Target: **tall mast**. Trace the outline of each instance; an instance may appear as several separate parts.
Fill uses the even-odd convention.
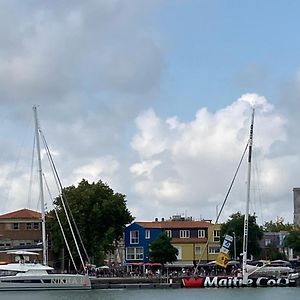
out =
[[[250,130],[250,134],[248,147],[248,164],[247,185],[247,195],[246,208],[244,220],[244,226],[243,247],[243,251],[242,256],[243,254],[242,268],[243,284],[247,284],[248,280],[248,273],[246,268],[247,260],[248,237],[248,227],[249,211],[250,193],[251,171],[252,150],[253,138],[254,116],[255,110],[253,107],[252,116]]]
[[[37,114],[37,110],[36,106],[33,106],[35,125],[36,145],[37,149],[38,167],[39,184],[40,192],[41,210],[42,220],[42,233],[43,253],[43,264],[47,266],[47,247],[46,234],[45,213],[44,195],[43,186],[43,177],[42,170],[41,157],[40,142],[39,127]]]

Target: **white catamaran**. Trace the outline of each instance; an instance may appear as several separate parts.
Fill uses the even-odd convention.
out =
[[[91,283],[88,275],[76,274],[64,274],[54,273],[54,269],[47,265],[47,246],[45,222],[44,197],[43,186],[43,179],[40,148],[40,131],[38,122],[36,105],[33,108],[34,114],[36,143],[38,163],[39,183],[41,203],[42,227],[43,260],[43,264],[26,262],[21,258],[25,255],[38,255],[37,253],[25,251],[12,251],[9,253],[17,255],[22,259],[17,263],[9,263],[4,265],[0,265],[0,290],[47,290],[80,289],[91,289]]]

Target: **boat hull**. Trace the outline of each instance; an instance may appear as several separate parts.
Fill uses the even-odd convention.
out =
[[[5,276],[0,277],[0,291],[19,290],[86,290],[91,289],[91,283],[89,277],[84,275],[60,274],[49,274],[45,275],[39,275]]]
[[[182,278],[182,286],[185,288],[193,288],[230,287],[293,287],[298,285],[296,279],[291,279],[284,277],[280,278],[264,277],[265,276],[254,278],[249,278],[246,284],[243,283],[243,279],[241,277],[211,276],[204,277],[196,277]]]

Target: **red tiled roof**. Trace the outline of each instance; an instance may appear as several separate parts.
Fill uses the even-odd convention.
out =
[[[37,219],[41,218],[41,213],[39,212],[28,209],[21,209],[16,211],[15,211],[0,215],[0,219]]]
[[[195,228],[208,228],[210,223],[206,221],[192,221],[188,220],[178,221],[169,220],[165,221],[161,221],[145,222],[138,222],[136,223],[145,228],[155,228],[164,229],[183,228],[188,228],[186,229]]]

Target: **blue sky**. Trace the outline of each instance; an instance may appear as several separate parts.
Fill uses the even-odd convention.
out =
[[[295,1],[168,1],[164,6],[155,16],[154,21],[166,38],[167,42],[166,66],[168,70],[164,73],[161,100],[156,107],[163,110],[167,116],[173,108],[175,113],[180,112],[185,117],[191,117],[199,105],[205,106],[214,111],[229,103],[239,95],[248,92],[255,92],[267,96],[273,102],[278,101],[279,97],[278,85],[282,85],[294,75],[299,65],[299,40],[297,36],[297,29],[300,25],[298,16],[299,4]]]
[[[298,117],[300,109],[300,44],[298,36],[300,1],[166,1],[126,0],[54,1],[43,2],[36,0],[24,2],[8,0],[0,2],[0,145],[3,150],[0,154],[0,190],[3,200],[0,213],[26,207],[37,209],[36,199],[27,200],[32,141],[32,105],[37,104],[41,124],[65,186],[75,185],[82,179],[107,182],[115,191],[126,194],[128,207],[137,220],[151,220],[157,217],[167,218],[175,214],[186,214],[195,218],[214,219],[226,192],[248,137],[252,102],[257,106],[254,145],[256,156],[253,189],[252,212],[258,214],[260,223],[282,217],[289,222],[293,222],[293,187],[299,186],[300,163]],[[232,213],[245,210],[241,195],[245,195],[245,164],[231,194],[230,205],[225,209],[223,221]],[[47,206],[52,207],[50,198]]]

